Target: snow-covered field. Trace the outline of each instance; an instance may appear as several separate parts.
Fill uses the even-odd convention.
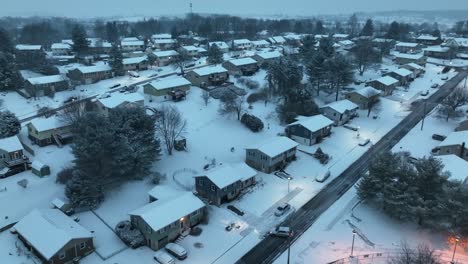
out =
[[[293,178],[288,185],[288,181],[271,174],[258,173],[258,184],[238,200],[231,203],[246,213],[243,217],[238,216],[224,206],[209,206],[209,224],[201,226],[203,233],[197,237],[188,236],[179,242],[189,251],[189,263],[233,263],[259,241],[265,233],[283,220],[272,215],[278,203],[289,202],[294,208],[298,208],[320,191],[327,182],[319,183],[314,180],[318,172],[330,169],[332,178],[337,176],[366,151],[367,147],[359,147],[357,143],[366,137],[375,143],[406,116],[408,102],[436,80],[440,67],[428,65],[426,75],[413,83],[408,91],[401,91],[403,98],[382,98],[380,108],[367,117],[367,111],[359,110],[359,117],[352,120],[351,125],[359,128],[358,132],[339,127],[332,128],[332,135],[319,144],[311,147],[299,146],[304,152],[313,152],[319,147],[332,156],[330,163],[324,166],[307,154],[299,152],[297,161],[293,162],[286,170]],[[233,117],[227,118],[218,114],[219,102],[213,99],[206,107],[201,96],[202,90],[193,86],[186,100],[178,103],[166,102],[175,106],[183,113],[188,123],[185,135],[188,145],[188,152],[176,152],[171,156],[165,155],[154,165],[154,169],[167,176],[156,188],[147,180],[130,182],[107,194],[104,203],[94,212],[80,213],[81,224],[95,233],[96,252],[82,260],[84,264],[115,263],[154,263],[152,256],[154,252],[145,247],[135,250],[126,248],[111,230],[118,222],[129,218],[128,213],[148,203],[148,191],[152,190],[159,199],[170,199],[182,192],[193,189],[193,173],[176,173],[184,169],[199,172],[203,172],[203,166],[215,158],[216,164],[244,162],[246,148],[285,130],[277,118],[274,103],[255,103],[247,111],[261,118],[265,124],[264,131],[254,134]],[[34,208],[47,208],[54,197],[64,198],[63,186],[55,183],[56,173],[71,163],[73,158],[69,145],[62,148],[51,146],[43,148],[32,146],[37,154],[31,160],[38,159],[51,166],[52,175],[44,178],[38,178],[29,171],[0,180],[0,190],[6,188],[0,195],[0,226],[15,222]],[[302,254],[308,261],[311,255],[316,256],[317,263],[321,263],[326,252],[335,252],[334,257],[340,257],[345,250],[341,237],[350,232],[341,219],[347,215],[348,202],[355,195],[351,192],[335,206],[345,203],[345,212],[330,226],[330,222],[336,215],[318,221],[331,228],[325,233],[314,226],[293,247],[298,263],[311,263],[299,261]],[[140,73],[142,77],[130,79],[126,76],[103,81],[95,84],[79,87],[72,91],[57,93],[53,99],[47,97],[28,102],[14,93],[8,93],[4,96],[5,108],[15,112],[20,118],[32,115],[42,106],[57,106],[68,97],[74,95],[87,96],[104,92],[112,85],[118,83],[124,85],[141,81],[156,71],[150,70]],[[0,236],[0,257],[8,256],[9,263],[33,263],[24,255],[13,258],[9,253],[15,255],[14,236],[4,231]],[[362,215],[363,223],[376,223],[382,219],[373,219],[378,213],[361,205],[354,214]],[[376,226],[369,235],[370,240],[384,247],[391,247],[378,239],[379,230]],[[251,78],[263,84],[266,72],[262,70]],[[25,190],[15,183],[22,178],[28,179],[29,185]],[[334,95],[323,94],[317,101],[321,103],[330,101]],[[376,78],[378,71],[369,70],[362,78]],[[229,232],[224,229],[229,223],[236,223],[236,228]],[[146,101],[147,106],[159,107],[162,103]],[[23,128],[20,137],[27,142],[27,131]],[[358,252],[363,252],[369,248],[361,244]],[[316,235],[325,236],[327,240],[318,240]],[[397,233],[388,239],[399,240]],[[393,67],[390,62],[386,62],[385,68]],[[414,230],[406,232],[410,237]],[[335,214],[341,209],[332,210]],[[175,70],[168,67],[167,72]],[[183,182],[182,187],[177,182]]]

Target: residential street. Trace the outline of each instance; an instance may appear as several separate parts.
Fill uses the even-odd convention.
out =
[[[315,222],[315,220],[346,192],[350,188],[355,184],[366,171],[370,160],[378,154],[382,152],[390,149],[400,140],[422,119],[424,112],[428,113],[432,110],[467,76],[467,72],[463,71],[440,87],[438,91],[436,92],[422,103],[418,104],[412,112],[395,127],[341,174],[332,181],[321,191],[301,208],[295,212],[284,222],[280,225],[286,226],[290,226],[294,233],[290,243],[292,243]],[[283,252],[288,248],[288,240],[283,238],[273,237],[267,237],[258,244],[241,258],[237,263],[241,264],[271,263]]]

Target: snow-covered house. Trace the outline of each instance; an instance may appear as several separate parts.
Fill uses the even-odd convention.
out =
[[[286,44],[286,39],[282,36],[275,36],[268,38],[268,41],[273,45],[282,45]]]
[[[249,76],[254,74],[258,71],[259,67],[257,61],[252,58],[248,57],[244,58],[241,58],[227,61],[222,64],[224,68],[228,70],[229,74],[236,75],[240,75]]]
[[[253,46],[251,41],[247,39],[236,39],[231,41],[231,48],[234,50],[247,50],[252,48],[252,46]]]
[[[137,51],[143,51],[145,46],[144,41],[136,40],[132,40],[134,41],[122,41],[121,43],[121,47],[122,51],[126,52]]]
[[[270,46],[271,44],[271,43],[265,40],[254,40],[256,41],[251,41],[253,48],[266,48]]]
[[[180,51],[185,52],[190,56],[193,57],[198,57],[203,55],[206,54],[207,50],[203,48],[191,45],[189,46],[184,46],[180,47]]]
[[[285,128],[285,132],[288,137],[301,144],[308,145],[313,145],[322,141],[324,137],[329,136],[331,133],[332,126],[335,122],[333,121],[323,115],[319,114],[314,116],[308,117],[303,117],[301,116],[297,118],[297,121],[290,124]]]
[[[276,51],[268,51],[266,52],[262,52],[255,54],[252,58],[256,60],[258,64],[258,65],[262,65],[265,63],[271,62],[279,59],[283,56],[282,55],[280,52]]]
[[[173,241],[182,234],[186,232],[202,221],[206,213],[206,206],[202,201],[191,193],[186,193],[174,199],[166,201],[162,201],[158,200],[150,203],[130,213],[131,224],[136,228],[141,231],[145,239],[146,245],[152,249],[157,250],[164,247],[168,243]]]
[[[353,41],[349,40],[341,40],[343,41],[339,41],[338,43],[342,49],[347,50],[351,50],[355,45],[355,43]]]
[[[291,161],[295,160],[297,148],[298,144],[294,141],[286,137],[272,137],[260,143],[250,147],[246,148],[246,164],[255,169],[266,173],[270,173],[277,170],[282,169]]]
[[[211,86],[215,86],[220,85],[224,83],[229,79],[229,75],[228,70],[220,65],[213,66],[209,66],[198,68],[186,73],[185,77],[195,86],[198,86],[203,88]]]
[[[445,170],[451,173],[449,180],[456,180],[468,185],[468,162],[465,160],[456,155],[450,154],[448,155],[438,156],[438,157],[442,162],[444,166],[444,170]]]
[[[450,59],[450,57],[452,54],[450,48],[446,47],[436,46],[432,46],[423,49],[424,55],[424,56],[442,59]]]
[[[443,47],[447,47],[457,52],[464,53],[468,53],[468,38],[450,38],[440,45]]]
[[[124,58],[122,61],[124,70],[127,71],[132,71],[137,70],[135,71],[147,70],[149,65],[147,56],[142,56],[140,57]]]
[[[11,169],[25,170],[27,168],[27,164],[29,160],[24,154],[24,150],[22,145],[17,136],[8,137],[0,139],[0,176],[6,176],[7,171]]]
[[[225,53],[229,52],[229,47],[227,43],[222,41],[217,41],[213,42],[209,42],[208,44],[208,48],[212,46],[212,45],[216,45],[221,51],[221,52]]]
[[[400,68],[406,69],[412,72],[413,73],[412,78],[416,78],[420,76],[425,73],[425,68],[415,63],[410,63],[400,66]]]
[[[173,50],[168,50],[164,51],[157,51],[152,53],[152,54],[155,58],[156,64],[158,66],[165,66],[171,64],[179,54],[177,51]]]
[[[437,36],[427,35],[421,35],[416,38],[416,42],[421,45],[428,46],[440,45],[443,41],[442,41],[441,37]]]
[[[148,83],[143,86],[145,94],[156,97],[160,97],[160,99],[164,100],[173,98],[172,93],[176,91],[180,91],[185,94],[188,90],[189,92],[192,83],[183,77],[177,77],[175,78],[171,78],[159,79]]]
[[[289,35],[285,35],[284,37],[286,41],[286,45],[287,44],[291,46],[296,47],[300,46],[302,42],[303,36],[296,34],[287,34]]]
[[[158,39],[153,41],[153,48],[161,50],[170,50],[175,48],[177,43],[177,41],[173,39]]]
[[[389,76],[393,78],[398,80],[398,85],[403,86],[407,85],[408,83],[412,81],[413,72],[409,70],[402,68],[400,68],[389,72],[385,74],[385,76]]]
[[[370,81],[366,83],[366,86],[370,86],[376,89],[380,90],[385,94],[383,95],[388,95],[392,94],[393,90],[398,86],[399,82],[398,80],[393,78],[389,76],[385,76],[380,78]]]
[[[33,143],[39,145],[40,147],[52,144],[56,144],[60,146],[66,143],[71,142],[72,138],[71,130],[71,126],[56,116],[53,116],[48,118],[36,118],[31,121],[27,124],[28,130],[28,137]]]
[[[74,82],[80,84],[91,84],[97,82],[101,80],[108,79],[113,77],[113,73],[112,69],[109,65],[105,64],[104,65],[88,66],[81,66],[69,71],[67,76]]]
[[[15,48],[17,53],[44,53],[44,49],[43,49],[42,45],[33,45],[23,44],[19,44],[15,46]]]
[[[129,42],[137,41],[141,40],[136,37],[124,37],[126,38],[122,38],[121,41],[122,42]]]
[[[357,115],[357,110],[359,106],[349,100],[345,99],[345,100],[336,101],[326,105],[320,108],[321,111],[324,116],[334,121],[334,124],[338,126],[346,123]]]
[[[19,238],[24,244],[29,249],[44,263],[51,264],[64,264],[77,262],[82,258],[94,251],[93,236],[90,232],[59,210],[55,209],[51,209],[39,210],[35,209],[28,214],[13,227]]]
[[[211,203],[219,205],[225,202],[228,202],[234,199],[246,188],[254,184],[255,184],[255,176],[258,175],[256,171],[248,166],[244,163],[238,164],[226,164],[212,169],[208,171],[203,175],[195,177],[195,183],[197,194],[198,195],[206,199]]]
[[[57,92],[65,90],[69,88],[69,84],[68,80],[65,76],[59,75],[51,75],[49,76],[42,76],[38,77],[28,78],[25,83],[25,88],[29,95],[36,97],[44,96],[53,94]]]
[[[72,52],[72,46],[68,44],[64,43],[53,43],[51,46],[51,50],[53,55],[55,56],[68,55]]]
[[[155,34],[151,36],[151,38],[153,41],[157,40],[172,39],[172,35],[167,33],[162,33],[160,34]]]
[[[457,131],[449,134],[446,139],[441,142],[437,148],[436,155],[448,155],[453,154],[467,161],[468,161],[468,131]]]
[[[427,58],[424,54],[411,54],[399,53],[394,55],[395,57],[395,63],[402,65],[410,63],[414,63],[423,66],[425,66]]]
[[[403,53],[408,53],[412,54],[415,53],[419,53],[421,50],[420,44],[416,43],[402,42],[398,42],[395,47],[396,51]]]
[[[455,131],[467,131],[468,129],[468,119],[464,119],[466,120],[461,121],[457,126],[455,129]]]
[[[108,114],[110,110],[118,108],[144,107],[144,98],[140,93],[135,92],[127,94],[123,93],[112,93],[111,97],[104,98],[100,98],[96,99],[95,104],[95,108],[97,111],[106,115]]]
[[[335,42],[338,42],[349,39],[349,35],[348,34],[344,34],[336,33],[338,34],[334,34],[332,37]]]
[[[371,105],[372,104],[377,102],[382,92],[372,87],[368,86],[369,87],[364,87],[354,91],[352,91],[346,94],[346,99],[358,105],[360,109],[368,109]]]

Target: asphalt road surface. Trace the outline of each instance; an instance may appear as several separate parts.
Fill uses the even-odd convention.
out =
[[[291,240],[291,244],[302,235],[316,220],[325,211],[359,180],[362,175],[367,171],[369,163],[374,156],[385,151],[389,150],[394,146],[415,126],[421,121],[425,113],[429,113],[467,76],[467,72],[463,71],[440,87],[437,91],[424,101],[415,106],[414,110],[372,147],[341,174],[324,187],[320,192],[295,212],[286,220],[281,225],[290,227],[294,231],[294,235]],[[240,264],[252,264],[271,263],[288,248],[288,239],[270,236],[265,238],[235,263]]]

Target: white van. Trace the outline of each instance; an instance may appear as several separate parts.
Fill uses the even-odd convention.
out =
[[[175,264],[175,259],[171,256],[165,252],[161,251],[159,251],[154,254],[154,258],[158,263],[163,264]]]
[[[328,170],[326,171],[321,173],[317,176],[315,180],[318,182],[322,183],[326,181],[331,175],[330,171]]]
[[[187,258],[187,251],[181,246],[177,244],[173,243],[168,243],[165,247],[166,250],[175,257],[180,260]]]

